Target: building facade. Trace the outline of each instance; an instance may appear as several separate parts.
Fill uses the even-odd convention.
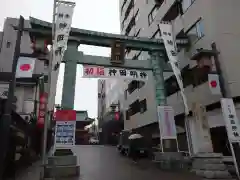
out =
[[[101,79],[99,79],[98,82],[98,125],[101,132],[101,127],[103,120],[103,115],[105,114],[106,108],[106,81]]]
[[[125,85],[124,80],[116,79],[106,79],[104,80],[98,80],[98,117],[99,135],[100,143],[105,144],[117,144],[118,140],[118,135],[123,129],[123,119],[124,113],[122,112],[125,112],[124,107],[123,101]]]
[[[39,77],[43,76],[47,79],[46,77],[48,69],[49,59],[49,52],[45,45],[45,40],[41,40],[39,37],[37,43],[34,37],[25,31],[22,35],[21,40],[21,53],[28,54],[33,54],[34,50],[33,46],[38,48],[44,50],[45,54],[38,58],[36,58],[35,65],[32,78],[21,78],[17,79],[15,94],[17,100],[16,105],[16,112],[20,114],[24,118],[34,112],[37,114],[39,103]],[[0,32],[0,92],[4,97],[2,98],[7,98],[3,93],[8,91],[8,85],[10,78],[12,67],[13,57],[15,49],[17,35],[17,31],[12,26],[18,26],[18,19],[14,18],[7,18],[6,17],[2,33]],[[54,71],[52,75],[51,90],[49,109],[53,109],[54,105],[56,89],[56,85],[58,72]],[[30,20],[24,20],[24,28],[31,28]]]
[[[240,1],[236,0],[231,0],[227,1],[221,0],[166,0],[144,0],[140,1],[134,0],[120,0],[121,28],[121,33],[130,36],[154,38],[161,38],[161,31],[158,24],[162,21],[167,21],[172,23],[173,27],[173,31],[176,38],[187,37],[189,38],[191,46],[184,49],[179,49],[178,55],[179,61],[179,65],[183,74],[183,80],[189,108],[193,110],[192,105],[197,102],[206,108],[206,115],[211,133],[212,144],[214,152],[221,152],[228,155],[229,150],[224,150],[227,146],[228,141],[226,137],[226,133],[225,124],[222,115],[220,101],[221,95],[212,95],[209,89],[208,80],[208,74],[212,67],[206,66],[199,68],[196,60],[190,60],[193,54],[199,49],[211,49],[211,44],[215,42],[219,53],[219,59],[224,80],[225,87],[228,97],[234,98],[237,114],[240,115],[240,111],[238,107],[238,99],[240,95],[240,84],[238,68],[239,66],[239,38],[240,26],[237,22],[237,18],[240,14],[238,10],[240,7]],[[142,112],[140,107],[136,108],[138,112],[130,113],[126,112],[129,117],[124,120],[125,129],[133,129],[141,127],[143,128],[157,122],[155,97],[152,78],[151,78],[143,85],[138,82],[130,82],[126,91],[125,106],[132,109],[136,100],[140,99],[136,106],[141,106],[141,101],[146,99],[146,103],[145,112]],[[178,140],[186,141],[186,138],[180,137],[181,134],[187,134],[181,130],[185,127],[184,116],[184,107],[175,78],[172,73],[165,73],[165,84],[167,99],[167,104],[173,107],[175,112],[175,121],[178,131]],[[202,140],[198,137],[199,133],[196,127],[195,117],[189,116],[187,120],[192,142],[192,149],[193,153],[199,152],[199,145]],[[138,60],[146,60],[150,57],[147,52],[135,51],[128,49],[126,51],[126,57]],[[136,87],[129,91],[131,83]],[[153,137],[156,131],[151,131],[154,132]]]

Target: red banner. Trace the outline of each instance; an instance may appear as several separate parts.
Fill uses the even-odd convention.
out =
[[[55,120],[58,121],[76,121],[76,111],[74,110],[57,110],[55,116]]]
[[[44,126],[45,115],[45,111],[47,107],[47,93],[40,93],[39,98],[39,110],[38,115],[37,126],[41,128],[45,127]]]

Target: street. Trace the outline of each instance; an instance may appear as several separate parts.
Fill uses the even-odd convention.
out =
[[[129,159],[120,155],[117,151],[115,147],[110,146],[90,145],[84,146],[76,146],[74,150],[78,157],[78,162],[80,166],[80,175],[81,173],[80,179],[83,180],[143,180],[149,180],[147,179],[155,180],[159,180],[161,177],[161,180],[191,180],[200,179],[190,174],[186,173],[164,172],[161,171],[153,166],[151,162],[147,160],[143,160],[136,164]]]

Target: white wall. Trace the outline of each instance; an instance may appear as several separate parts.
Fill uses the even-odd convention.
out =
[[[221,126],[225,126],[225,123],[223,118],[222,111],[221,109],[217,109],[209,112],[207,112],[208,123],[210,128],[220,127]],[[189,117],[191,118],[188,118],[190,129],[191,136],[194,154],[195,152],[196,154],[199,148],[199,145],[203,143],[199,142],[203,139],[199,137],[200,132],[196,129],[194,123],[196,123],[194,117]],[[236,107],[236,111],[239,121],[240,115],[240,107]]]

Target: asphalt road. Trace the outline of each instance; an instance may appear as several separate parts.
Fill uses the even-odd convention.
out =
[[[80,180],[160,180],[158,179],[165,180],[197,180],[200,179],[194,176],[189,173],[184,173],[168,172],[163,172],[153,166],[151,162],[147,160],[143,160],[138,163],[134,163],[129,159],[120,155],[117,151],[115,147],[108,146],[92,145],[84,145],[82,146],[76,146],[74,151],[78,157],[78,162],[80,166]]]

